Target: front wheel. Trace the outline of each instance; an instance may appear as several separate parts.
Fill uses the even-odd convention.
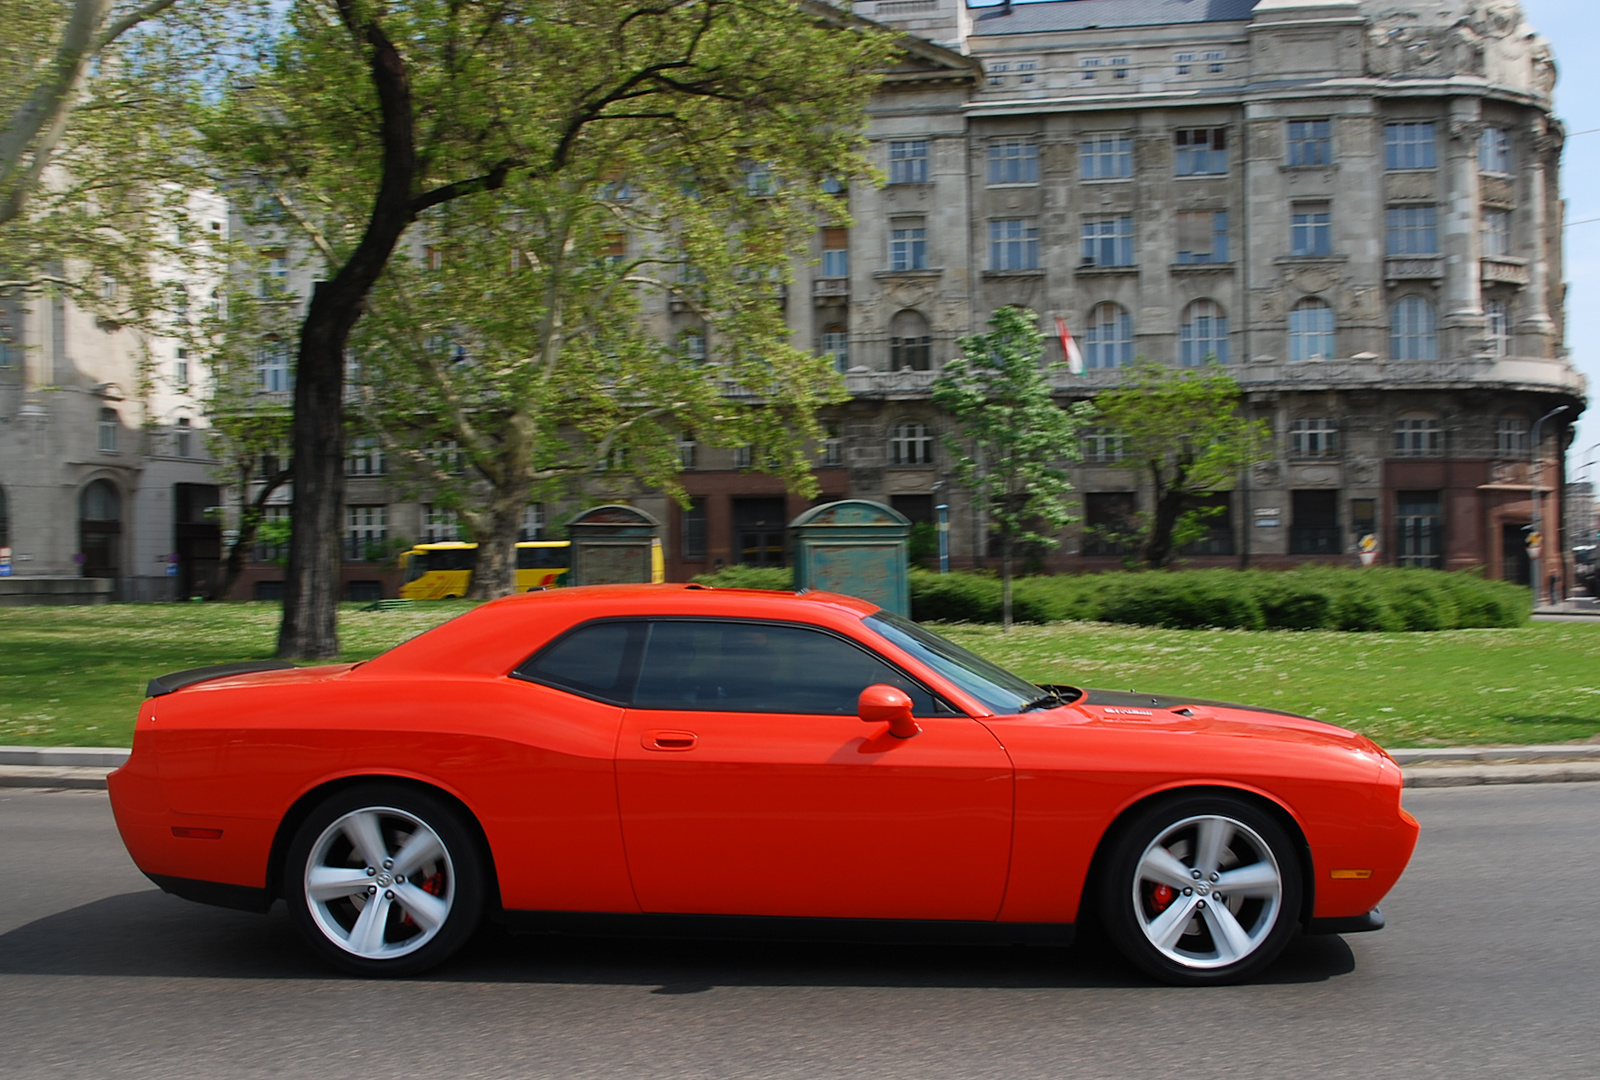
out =
[[[317,807],[299,829],[288,851],[283,888],[292,919],[315,952],[342,969],[362,975],[401,976],[419,973],[445,960],[465,943],[476,928],[483,906],[484,876],[477,844],[456,810],[432,795],[400,785],[372,784],[339,793]]]
[[[1302,895],[1299,859],[1288,834],[1274,819],[1246,801],[1228,796],[1191,796],[1161,802],[1135,818],[1121,832],[1100,889],[1100,911],[1109,937],[1130,961],[1158,979],[1182,986],[1238,982],[1260,971],[1281,953],[1295,931]]]

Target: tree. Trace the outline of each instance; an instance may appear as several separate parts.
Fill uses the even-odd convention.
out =
[[[971,491],[1001,546],[1003,593],[1003,628],[1012,626],[1012,571],[1018,545],[1026,542],[1054,548],[1059,540],[1052,534],[1073,520],[1064,501],[1073,488],[1060,462],[1078,459],[1078,431],[1093,412],[1085,403],[1064,411],[1054,403],[1048,376],[1065,365],[1042,362],[1043,341],[1034,312],[1005,306],[990,319],[991,332],[961,339],[962,355],[947,364],[933,386],[932,401],[951,414],[958,432],[945,440],[955,462],[957,480]]]
[[[318,658],[337,656],[336,609],[342,486],[344,369],[350,335],[405,232],[421,215],[459,199],[489,197],[520,176],[552,185],[589,167],[585,144],[596,137],[629,146],[634,157],[669,160],[703,145],[756,162],[782,161],[793,175],[816,176],[846,156],[859,134],[864,104],[888,42],[816,0],[463,0],[443,6],[418,0],[381,5],[362,0],[297,0],[288,10],[289,31],[275,43],[259,75],[227,96],[210,124],[211,147],[236,161],[240,174],[265,183],[314,240],[330,272],[311,298],[299,335],[294,408],[295,515],[279,655]],[[794,150],[820,151],[806,164]]]
[[[1102,392],[1096,400],[1102,424],[1122,437],[1123,456],[1118,466],[1140,474],[1152,484],[1153,512],[1139,515],[1130,538],[1137,542],[1145,565],[1154,570],[1169,566],[1177,549],[1205,534],[1205,520],[1222,510],[1197,504],[1204,495],[1232,489],[1239,472],[1270,456],[1270,429],[1263,421],[1246,419],[1239,414],[1241,395],[1237,382],[1218,364],[1179,370],[1142,358],[1129,370],[1122,386]]]

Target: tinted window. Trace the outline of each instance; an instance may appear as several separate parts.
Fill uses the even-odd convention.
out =
[[[514,676],[618,704],[627,704],[638,657],[638,648],[644,637],[644,623],[608,622],[588,625],[564,636],[527,660],[513,672]]]
[[[929,692],[864,649],[821,631],[765,624],[699,621],[667,621],[652,623],[634,701],[637,708],[712,711],[737,711],[855,716],[861,691],[874,683],[893,685],[909,693],[916,716],[934,716],[935,703]]]
[[[567,567],[570,548],[565,546],[546,548],[529,548],[517,547],[516,552],[516,564],[518,569],[559,569]]]

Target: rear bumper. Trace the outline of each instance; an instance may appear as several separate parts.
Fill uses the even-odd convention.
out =
[[[1386,921],[1380,910],[1375,907],[1365,914],[1353,916],[1313,918],[1307,923],[1306,934],[1311,935],[1342,934],[1376,931],[1385,927]]]
[[[147,872],[146,876],[165,892],[189,900],[210,905],[264,914],[270,907],[274,899],[266,889],[157,874]]]

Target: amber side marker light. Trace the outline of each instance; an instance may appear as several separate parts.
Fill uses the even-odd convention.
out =
[[[1361,880],[1370,879],[1374,872],[1370,869],[1333,869],[1330,874],[1331,878],[1337,880]]]
[[[223,829],[171,826],[171,832],[175,837],[184,838],[216,840],[221,838],[223,834]]]

